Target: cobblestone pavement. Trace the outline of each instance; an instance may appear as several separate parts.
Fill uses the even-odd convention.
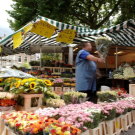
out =
[[[135,125],[133,125],[131,129],[129,129],[126,133],[125,131],[120,134],[121,135],[135,135]]]

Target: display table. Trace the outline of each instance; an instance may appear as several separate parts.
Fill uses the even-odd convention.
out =
[[[128,89],[130,88],[126,85],[129,85],[129,81],[125,79],[118,79],[110,78],[108,79],[112,80],[112,87],[116,87],[119,86],[120,88],[124,88]]]

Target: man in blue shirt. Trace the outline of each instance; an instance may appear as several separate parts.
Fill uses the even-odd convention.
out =
[[[78,52],[76,59],[76,75],[75,73],[76,77],[76,91],[87,93],[87,97],[90,98],[91,92],[97,91],[96,90],[96,78],[95,78],[97,66],[96,67],[96,62],[103,62],[103,59],[101,58],[96,57],[92,55],[89,53],[92,49],[92,44],[91,46],[90,42],[85,42],[81,43],[81,44],[83,48],[83,49]]]

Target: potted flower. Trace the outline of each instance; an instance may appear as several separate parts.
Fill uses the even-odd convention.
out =
[[[64,83],[70,83],[70,79],[63,79]]]
[[[58,87],[62,87],[63,83],[63,79],[62,78],[58,78],[53,81],[54,85],[54,86]]]

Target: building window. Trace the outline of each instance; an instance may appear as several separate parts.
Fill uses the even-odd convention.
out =
[[[22,63],[20,62],[22,62],[21,56],[18,56],[18,62]]]
[[[25,55],[24,62],[27,62],[27,57]]]
[[[33,59],[33,57],[30,57],[30,61],[34,60]]]

